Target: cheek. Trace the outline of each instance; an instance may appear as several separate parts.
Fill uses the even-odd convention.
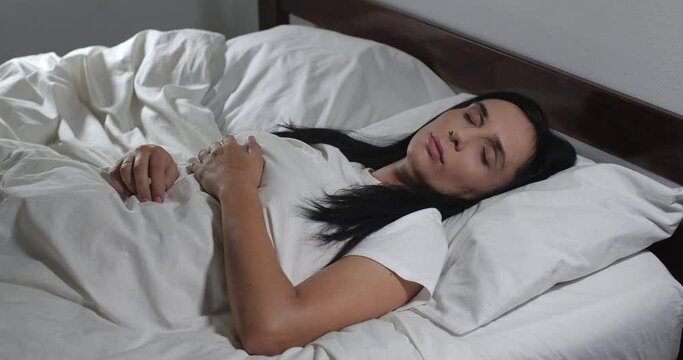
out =
[[[415,144],[410,144],[412,145],[408,147],[406,156],[414,171],[424,177],[425,175],[432,174],[434,169],[431,163],[431,158],[427,155],[430,155],[424,151],[417,146],[412,146]]]
[[[433,187],[438,186],[437,181],[438,183],[440,177],[444,175],[443,169],[439,168],[426,150],[426,149],[418,145],[414,147],[412,143],[408,148],[407,154],[406,156],[409,163],[415,176],[420,183]]]
[[[415,158],[419,158],[425,160],[425,155],[428,155],[426,146],[427,144],[425,139],[426,135],[419,134],[412,139],[408,146],[407,151],[407,156],[411,156]]]
[[[446,176],[447,176],[452,184],[451,186],[457,186],[458,189],[468,188],[474,190],[481,190],[489,187],[492,179],[487,169],[481,163],[480,159],[474,154],[465,152],[460,154],[460,156],[452,164],[449,168]]]

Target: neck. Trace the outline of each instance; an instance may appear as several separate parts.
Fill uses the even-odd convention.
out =
[[[419,183],[413,174],[409,170],[409,168],[406,157],[395,162],[385,166],[372,172],[372,175],[383,183],[392,185],[396,185],[410,187],[415,187]]]

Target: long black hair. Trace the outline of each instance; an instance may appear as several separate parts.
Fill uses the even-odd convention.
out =
[[[464,108],[475,102],[487,99],[500,99],[514,104],[523,112],[534,127],[536,135],[535,150],[531,158],[516,174],[515,178],[507,185],[473,199],[445,195],[429,188],[418,188],[385,184],[373,185],[358,185],[343,189],[317,200],[307,199],[306,205],[299,208],[301,214],[311,220],[324,223],[323,230],[314,237],[324,244],[347,241],[327,266],[340,259],[367,236],[407,214],[430,207],[436,208],[444,219],[460,213],[484,199],[533,182],[540,181],[575,164],[576,152],[568,142],[550,131],[545,115],[537,103],[528,97],[512,92],[492,92],[473,97],[446,110]],[[298,139],[309,144],[323,143],[337,147],[349,161],[356,162],[373,169],[381,168],[405,157],[409,142],[419,129],[407,136],[385,146],[368,143],[350,136],[351,131],[338,129],[301,127],[290,124],[284,124],[285,131],[271,132],[278,136]],[[425,125],[437,118],[440,114],[430,120]]]

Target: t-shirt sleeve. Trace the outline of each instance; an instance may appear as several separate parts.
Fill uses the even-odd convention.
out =
[[[381,264],[395,273],[403,279],[421,284],[423,288],[416,296],[397,310],[405,310],[424,303],[431,299],[433,293],[446,257],[447,241],[441,219],[441,215],[434,207],[420,210],[404,216],[372,234],[363,240],[344,256],[354,255],[367,257]]]

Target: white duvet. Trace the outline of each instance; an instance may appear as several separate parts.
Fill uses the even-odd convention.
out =
[[[134,197],[122,201],[101,175],[127,150],[145,143],[163,144],[181,165],[203,147],[224,134],[241,130],[269,130],[275,123],[290,120],[297,124],[359,128],[415,106],[451,95],[449,88],[419,62],[391,48],[326,32],[287,27],[226,41],[218,34],[189,30],[162,33],[146,31],[114,48],[88,47],[65,55],[45,54],[16,59],[0,66],[0,359],[90,359],[94,358],[237,359],[248,357],[235,340],[225,293],[217,202],[201,190],[194,178],[183,173],[167,195],[163,206],[152,202],[141,203]],[[558,358],[581,359],[642,354],[643,358],[672,359],[678,349],[676,340],[662,338],[680,336],[680,321],[664,310],[675,308],[681,313],[680,290],[656,258],[646,251],[576,283],[554,289],[487,326],[461,337],[453,337],[411,311],[397,312],[326,334],[305,347],[286,350],[281,359],[443,359]],[[628,330],[637,326],[663,337],[635,351],[622,344],[642,340]],[[568,340],[566,331],[584,333],[585,328],[595,330],[580,340]],[[636,307],[648,295],[656,294],[659,303]],[[598,327],[592,320],[599,314],[603,319]],[[627,271],[633,275],[616,282]]]

